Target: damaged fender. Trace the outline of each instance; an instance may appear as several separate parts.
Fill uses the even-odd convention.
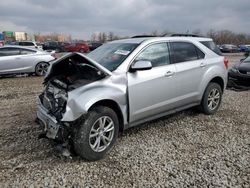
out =
[[[83,115],[87,113],[91,106],[100,101],[107,100],[111,100],[115,102],[119,107],[123,115],[124,119],[124,124],[127,124],[127,100],[126,91],[127,87],[126,76],[125,74],[121,75],[117,75],[117,76],[113,74],[112,77],[108,77],[102,80],[97,81],[87,85],[83,87],[78,88],[68,93],[68,98],[67,103],[66,110],[61,121],[74,121]]]

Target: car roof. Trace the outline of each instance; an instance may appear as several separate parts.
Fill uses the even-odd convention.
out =
[[[17,48],[31,50],[35,51],[39,51],[40,53],[40,50],[30,47],[26,47],[18,45],[5,45],[1,47],[0,48],[0,49],[4,48],[8,48],[6,47],[11,48]]]
[[[34,41],[18,41],[16,42],[29,43],[37,43]]]
[[[169,41],[173,40],[186,41],[186,40],[193,41],[201,41],[199,42],[206,41],[212,41],[212,39],[211,38],[199,37],[141,37],[137,38],[133,38],[117,40],[110,42],[113,43],[134,43],[139,44],[145,41],[153,41],[151,42],[158,41],[169,40]]]

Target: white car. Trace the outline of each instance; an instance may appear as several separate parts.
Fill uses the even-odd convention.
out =
[[[55,58],[52,54],[42,51],[36,49],[18,46],[14,46],[13,45],[9,46],[5,46],[0,48],[0,75],[12,74],[23,73],[34,73],[39,76],[41,76],[45,75],[47,71],[50,64]]]
[[[38,45],[40,44],[33,41],[21,41],[19,42],[15,42],[15,45],[22,46],[26,47],[39,49],[42,50],[42,48],[43,50],[42,45]]]

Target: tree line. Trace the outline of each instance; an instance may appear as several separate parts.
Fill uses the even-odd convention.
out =
[[[242,33],[236,33],[232,31],[228,30],[219,30],[217,31],[212,29],[205,33],[202,33],[198,28],[197,30],[191,31],[192,32],[187,31],[183,34],[193,34],[206,37],[212,38],[216,43],[217,44],[233,44],[237,45],[242,44],[250,44],[250,34]],[[108,41],[118,40],[119,39],[129,38],[132,36],[121,36],[117,35],[113,32],[101,32],[97,33],[93,33],[91,36],[91,41],[96,41],[104,43]],[[142,33],[142,35],[159,36],[170,36],[170,35],[175,33],[176,32],[166,31],[161,31],[155,30],[149,33]]]

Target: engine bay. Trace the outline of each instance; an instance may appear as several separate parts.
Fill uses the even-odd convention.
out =
[[[68,91],[75,89],[80,86],[85,85],[94,81],[104,78],[106,75],[88,62],[86,59],[81,56],[77,54],[75,54],[71,56],[66,58],[52,66],[52,69],[48,76],[45,79],[45,85],[49,83],[50,82],[60,86]]]
[[[105,77],[106,75],[94,66],[89,63],[86,59],[78,54],[73,54],[52,65],[51,71],[49,73],[44,82],[45,88],[44,92],[39,96],[42,103],[45,108],[53,115],[59,120],[61,119],[66,109],[67,97],[67,93],[79,87],[101,79]]]

